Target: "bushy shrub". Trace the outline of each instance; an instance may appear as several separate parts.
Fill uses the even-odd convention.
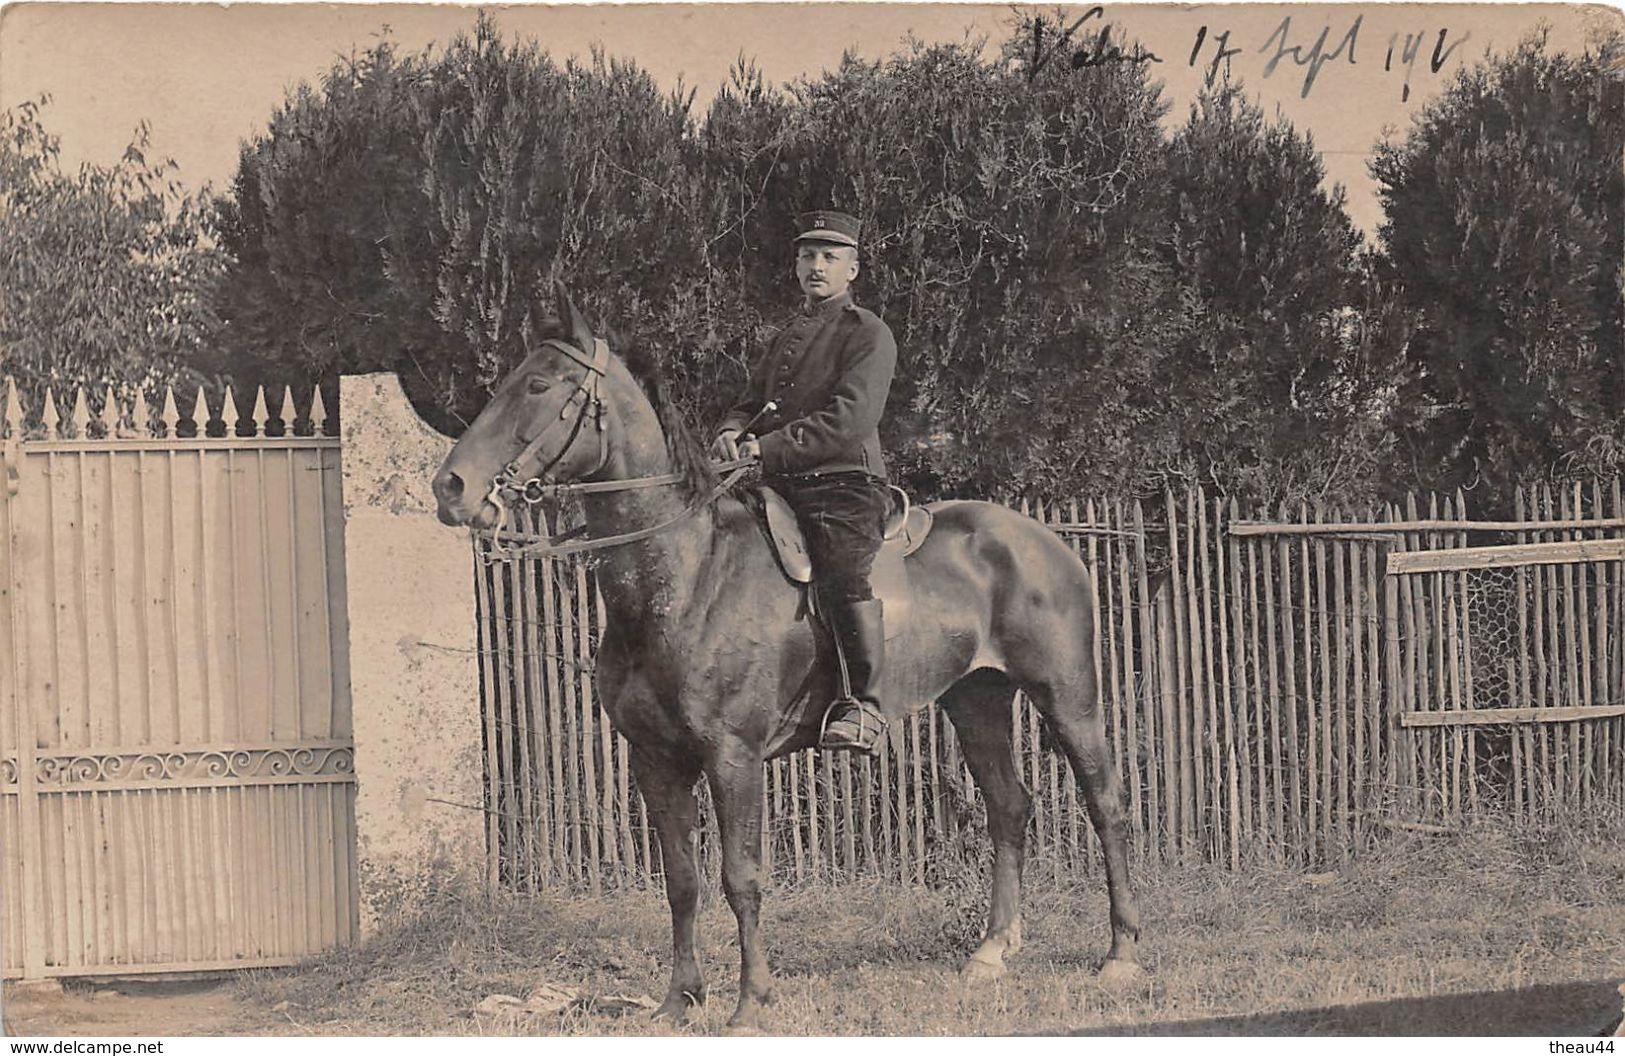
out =
[[[883,432],[894,471],[919,494],[1052,495],[1143,490],[1174,476],[1218,480],[1243,498],[1279,498],[1300,481],[1334,479],[1304,468],[1380,431],[1382,402],[1370,399],[1343,305],[1356,299],[1351,231],[1339,197],[1323,193],[1312,143],[1222,98],[1173,143],[1159,124],[1167,108],[1142,63],[1029,68],[1024,27],[1003,46],[909,43],[879,62],[847,57],[837,68],[778,89],[743,61],[701,116],[683,91],[662,93],[641,69],[603,56],[559,65],[536,43],[509,43],[486,16],[440,53],[401,57],[385,44],[335,67],[320,90],[300,89],[244,153],[224,229],[239,263],[231,288],[232,346],[314,374],[393,368],[431,421],[454,434],[523,352],[555,279],[564,279],[598,324],[656,349],[678,401],[707,429],[741,388],[747,366],[800,296],[790,276],[796,213],[827,206],[859,213],[866,225],[857,299],[882,314],[899,338],[899,373]],[[1228,222],[1231,197],[1265,171],[1237,225]],[[1246,399],[1259,401],[1247,415],[1224,416]]]
[[[1417,484],[1438,488],[1481,485],[1479,509],[1506,508],[1517,479],[1578,463],[1594,472],[1616,472],[1625,462],[1625,350],[1621,349],[1625,231],[1625,107],[1617,71],[1622,42],[1616,31],[1579,56],[1551,52],[1540,35],[1460,72],[1445,92],[1421,112],[1404,138],[1380,144],[1371,165],[1386,216],[1379,233],[1388,280],[1419,324],[1409,351],[1418,371],[1408,397],[1407,459],[1420,468]]]
[[[12,376],[24,392],[31,416],[37,415],[45,387],[53,386],[59,400],[71,400],[74,388],[88,386],[96,411],[109,385],[124,396],[137,387],[149,390],[183,375],[186,363],[208,347],[218,332],[214,290],[227,260],[215,245],[209,212],[175,182],[171,160],[149,160],[148,127],[140,126],[119,162],[109,166],[86,164],[71,174],[60,170],[58,139],[44,128],[44,98],[0,113],[0,374]]]

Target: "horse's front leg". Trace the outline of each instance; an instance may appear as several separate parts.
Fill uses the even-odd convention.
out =
[[[761,854],[763,762],[759,754],[738,746],[721,753],[715,765],[708,770],[723,848],[722,878],[726,897],[737,918],[741,960],[739,1004],[728,1026],[736,1029],[758,1027],[760,1011],[771,999],[771,977],[758,935],[761,894]]]
[[[695,789],[699,767],[651,755],[634,749],[632,756],[632,772],[658,836],[667,895],[672,917],[673,949],[672,973],[667,996],[654,1016],[682,1024],[692,1006],[703,1004],[707,992],[695,950],[695,921],[699,892],[699,878],[694,841],[698,824],[698,807]]]

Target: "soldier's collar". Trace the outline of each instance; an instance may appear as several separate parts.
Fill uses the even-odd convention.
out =
[[[807,305],[804,301],[800,314],[823,318],[833,314],[852,304],[852,298],[849,291],[833,297],[827,298],[814,305]]]

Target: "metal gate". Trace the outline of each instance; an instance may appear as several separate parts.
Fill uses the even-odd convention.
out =
[[[110,394],[93,418],[82,391],[64,421],[49,397],[24,434],[24,411],[8,383],[3,423],[5,484],[0,499],[0,826],[4,978],[186,971],[286,964],[355,937],[357,925],[353,769],[338,438],[294,435],[292,401],[285,396],[282,429],[272,429],[262,393],[247,421],[227,393],[218,421],[199,392],[188,437],[171,395],[153,422],[144,399],[120,408]],[[319,398],[309,417],[326,424]]]

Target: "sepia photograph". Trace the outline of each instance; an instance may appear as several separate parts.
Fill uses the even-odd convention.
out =
[[[389,1037],[1411,1037],[1524,1040],[1518,1051],[1612,1053],[1625,1015],[1625,17],[1608,4],[285,3],[17,2],[0,7],[0,1031],[38,1040]]]

